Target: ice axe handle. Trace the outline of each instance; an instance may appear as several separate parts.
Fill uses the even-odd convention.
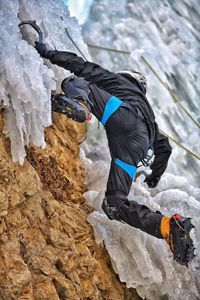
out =
[[[23,21],[17,25],[20,27],[24,25],[29,25],[33,27],[37,32],[39,36],[39,43],[43,43],[44,44],[45,42],[43,33],[39,26],[37,25],[35,20],[30,21],[31,20],[27,21]]]

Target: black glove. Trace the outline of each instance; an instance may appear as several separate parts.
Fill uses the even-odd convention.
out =
[[[35,48],[38,52],[43,58],[48,58],[49,51],[50,52],[52,51],[52,49],[46,47],[46,44],[37,42],[35,42]]]
[[[146,182],[150,189],[151,188],[155,188],[157,185],[160,179],[160,177],[157,177],[152,174],[148,175],[147,175],[144,181],[145,182]]]

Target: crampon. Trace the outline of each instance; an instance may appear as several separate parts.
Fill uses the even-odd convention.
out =
[[[178,214],[171,216],[169,223],[170,225],[170,230],[169,234],[165,236],[165,239],[169,245],[171,250],[173,254],[173,258],[180,264],[188,266],[188,264],[195,256],[194,252],[195,250],[194,246],[193,241],[190,236],[190,232],[193,227],[194,229],[194,225],[191,222],[191,218],[185,218]]]
[[[70,118],[77,122],[83,122],[87,120],[91,120],[92,115],[91,114],[87,109],[83,102],[76,98],[71,99],[65,96],[65,95],[59,94],[61,95],[52,95],[51,99],[52,107],[52,111],[64,114],[69,118]]]

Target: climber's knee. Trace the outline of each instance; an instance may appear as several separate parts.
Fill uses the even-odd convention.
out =
[[[111,220],[116,220],[121,221],[121,218],[119,214],[120,204],[121,201],[124,201],[112,196],[105,196],[105,197],[102,204],[102,208],[104,212],[108,217]]]

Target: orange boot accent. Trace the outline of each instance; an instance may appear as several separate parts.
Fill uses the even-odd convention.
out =
[[[170,231],[170,227],[169,220],[170,222],[170,217],[169,217],[166,216],[162,218],[161,223],[161,229],[160,227],[161,234],[165,240],[166,235],[169,235]]]
[[[161,222],[161,226],[160,228],[161,234],[166,241],[169,245],[172,252],[173,252],[173,248],[172,237],[170,230],[170,220],[171,218],[166,216],[162,218]]]

